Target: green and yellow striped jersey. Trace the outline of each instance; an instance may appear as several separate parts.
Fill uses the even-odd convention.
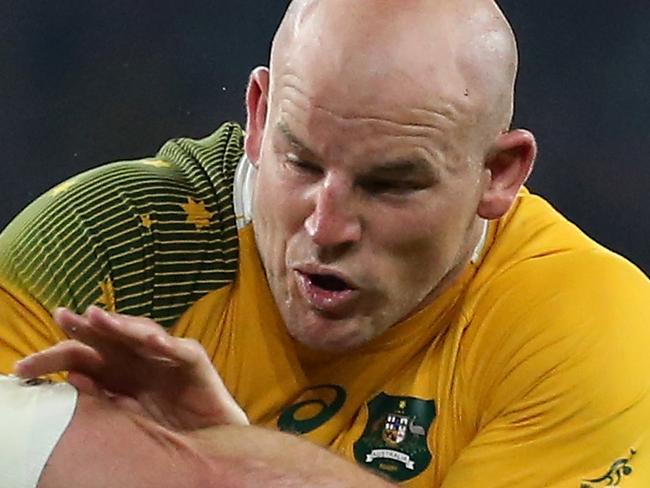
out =
[[[113,163],[90,170],[59,185],[43,195],[23,211],[0,235],[0,282],[11,288],[28,291],[34,299],[49,311],[60,305],[81,312],[91,304],[98,304],[109,310],[151,318],[164,326],[171,326],[190,305],[206,293],[232,281],[236,273],[238,252],[236,219],[233,207],[233,183],[236,167],[243,154],[243,131],[236,123],[227,123],[203,140],[177,139],[167,142],[153,158]]]

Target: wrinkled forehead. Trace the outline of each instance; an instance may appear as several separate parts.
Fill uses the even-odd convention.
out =
[[[279,116],[284,113],[308,112],[315,118],[338,120],[342,123],[354,120],[384,120],[406,125],[428,125],[432,119],[447,118],[449,122],[460,123],[472,116],[471,103],[464,100],[457,92],[463,90],[462,80],[456,80],[446,84],[433,81],[426,85],[406,72],[392,71],[374,76],[363,69],[340,72],[336,70],[325,71],[303,70],[304,66],[289,67],[285,72],[275,78],[272,90],[272,111]]]
[[[299,43],[300,49],[292,49],[282,64],[272,65],[271,110],[269,120],[276,139],[288,141],[298,148],[308,146],[301,154],[313,154],[320,158],[357,163],[369,164],[389,158],[396,160],[406,157],[422,160],[441,160],[440,152],[449,152],[451,142],[455,146],[463,142],[458,135],[475,113],[464,95],[466,91],[463,78],[457,71],[451,58],[447,57],[445,66],[428,66],[426,76],[422,76],[421,54],[414,50],[408,51],[409,41],[390,25],[382,39],[368,39],[368,32],[355,32],[346,38],[318,35],[324,27],[319,24]]]

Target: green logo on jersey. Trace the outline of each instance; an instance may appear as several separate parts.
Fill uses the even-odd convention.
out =
[[[584,480],[580,486],[582,488],[594,488],[598,486],[618,486],[623,477],[629,476],[633,471],[633,470],[629,463],[636,453],[636,450],[632,448],[628,457],[622,458],[615,461],[611,466],[607,473],[600,477],[595,479]]]
[[[279,429],[286,432],[290,432],[298,434],[304,434],[315,430],[336,415],[344,405],[347,396],[345,390],[341,387],[337,385],[320,385],[307,389],[301,396],[303,400],[286,408],[280,416],[277,424]]]
[[[425,470],[430,464],[432,457],[427,441],[427,434],[432,423],[436,416],[436,409],[434,400],[423,400],[411,397],[395,397],[381,393],[368,403],[368,421],[362,436],[354,445],[354,453],[356,461],[397,481],[404,481],[414,478]]]

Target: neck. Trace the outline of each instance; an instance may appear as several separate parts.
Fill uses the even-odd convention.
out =
[[[453,264],[436,286],[422,302],[412,313],[416,313],[430,304],[457,282],[469,266],[477,263],[480,259],[487,239],[488,227],[488,221],[484,219],[479,219],[474,221],[468,230],[466,239],[467,245],[459,253]]]

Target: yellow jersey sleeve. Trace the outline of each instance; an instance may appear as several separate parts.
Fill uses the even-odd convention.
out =
[[[452,466],[442,486],[446,488],[474,487],[524,487],[585,488],[605,486],[650,487],[650,350],[650,285],[648,279],[636,268],[618,256],[596,247],[558,253],[551,256],[532,256],[504,271],[484,288],[485,292],[477,303],[473,320],[481,321],[466,338],[462,377],[466,379],[470,398],[465,399],[475,410],[469,413],[477,419],[477,433]]]
[[[66,337],[54,322],[49,312],[41,305],[26,293],[7,284],[0,282],[0,373],[5,374],[12,373],[14,362],[32,353],[46,348],[62,340]]]

